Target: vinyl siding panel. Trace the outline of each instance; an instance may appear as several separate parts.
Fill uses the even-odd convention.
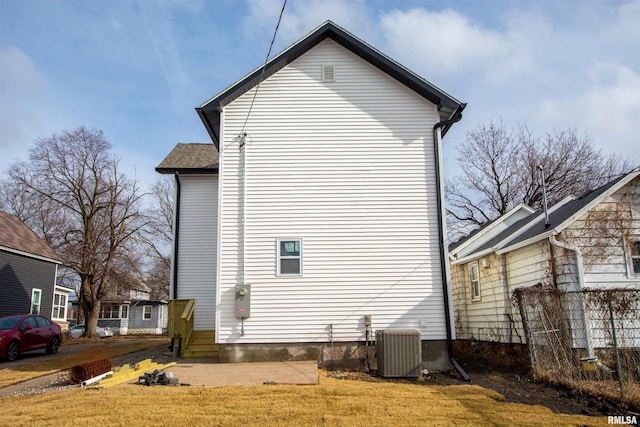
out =
[[[178,299],[196,299],[195,318],[195,330],[213,330],[215,326],[217,254],[217,221],[218,209],[217,204],[218,180],[216,175],[184,175],[180,177],[181,185],[180,238],[178,266]]]
[[[513,319],[517,314],[517,308],[511,306],[512,300],[509,294],[512,290],[507,291],[505,272],[501,256],[494,253],[478,259],[481,295],[480,300],[472,301],[471,294],[469,272],[469,263],[455,266],[455,273],[452,277],[457,336],[461,339],[469,339],[472,335],[477,339],[482,340],[511,343],[523,341],[521,337],[507,314]]]
[[[586,288],[611,288],[637,285],[640,278],[633,274],[630,257],[630,243],[640,239],[640,179],[636,178],[618,191],[606,198],[591,210],[577,219],[561,235],[564,240],[580,248],[583,255],[584,275],[584,283]]]
[[[22,313],[30,313],[32,289],[36,288],[42,290],[40,314],[50,317],[52,313],[52,306],[56,272],[56,264],[49,262],[4,251],[0,251],[0,315]]]
[[[446,336],[439,259],[435,171],[432,130],[438,116],[435,106],[328,39],[262,83],[246,128],[246,283],[251,284],[251,317],[244,321],[245,335],[241,336],[241,320],[234,317],[234,287],[242,281],[242,157],[237,143],[255,88],[225,107],[223,118],[222,190],[220,253],[220,319],[218,334],[220,342],[246,343],[327,341],[332,326],[334,340],[364,339],[363,315],[371,314],[374,328],[420,328],[424,339],[442,339]],[[277,238],[303,238],[303,276],[276,276],[276,242]],[[321,64],[335,65],[336,82],[321,83]]]

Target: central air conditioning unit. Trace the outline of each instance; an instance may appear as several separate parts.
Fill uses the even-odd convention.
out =
[[[377,361],[377,370],[379,376],[386,377],[420,377],[422,370],[422,354],[421,335],[419,330],[409,329],[388,329],[376,331]]]

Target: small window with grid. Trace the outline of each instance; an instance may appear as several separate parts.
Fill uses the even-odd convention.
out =
[[[631,270],[635,276],[640,275],[640,240],[635,240],[637,241],[631,242],[631,253],[630,257],[631,265]]]
[[[481,299],[480,281],[479,274],[479,266],[477,260],[469,265],[469,272],[470,292],[472,301],[480,301]]]

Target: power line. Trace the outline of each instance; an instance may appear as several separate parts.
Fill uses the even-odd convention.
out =
[[[281,9],[277,24],[275,28],[271,42],[264,62],[258,83],[251,102],[249,110],[241,131],[239,135],[244,135],[244,131],[251,113],[264,73],[265,72],[267,63],[272,50],[273,45],[276,38],[277,32],[288,0],[284,0],[283,5]]]

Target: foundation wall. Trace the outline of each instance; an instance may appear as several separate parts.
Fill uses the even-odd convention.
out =
[[[355,342],[339,342],[332,345],[328,343],[302,343],[294,344],[290,343],[276,344],[219,344],[219,361],[223,363],[316,360],[319,367],[331,370],[345,370],[360,371],[368,369],[377,370],[375,343]],[[439,372],[451,369],[448,359],[446,341],[422,341],[422,348],[423,368],[431,372]]]

